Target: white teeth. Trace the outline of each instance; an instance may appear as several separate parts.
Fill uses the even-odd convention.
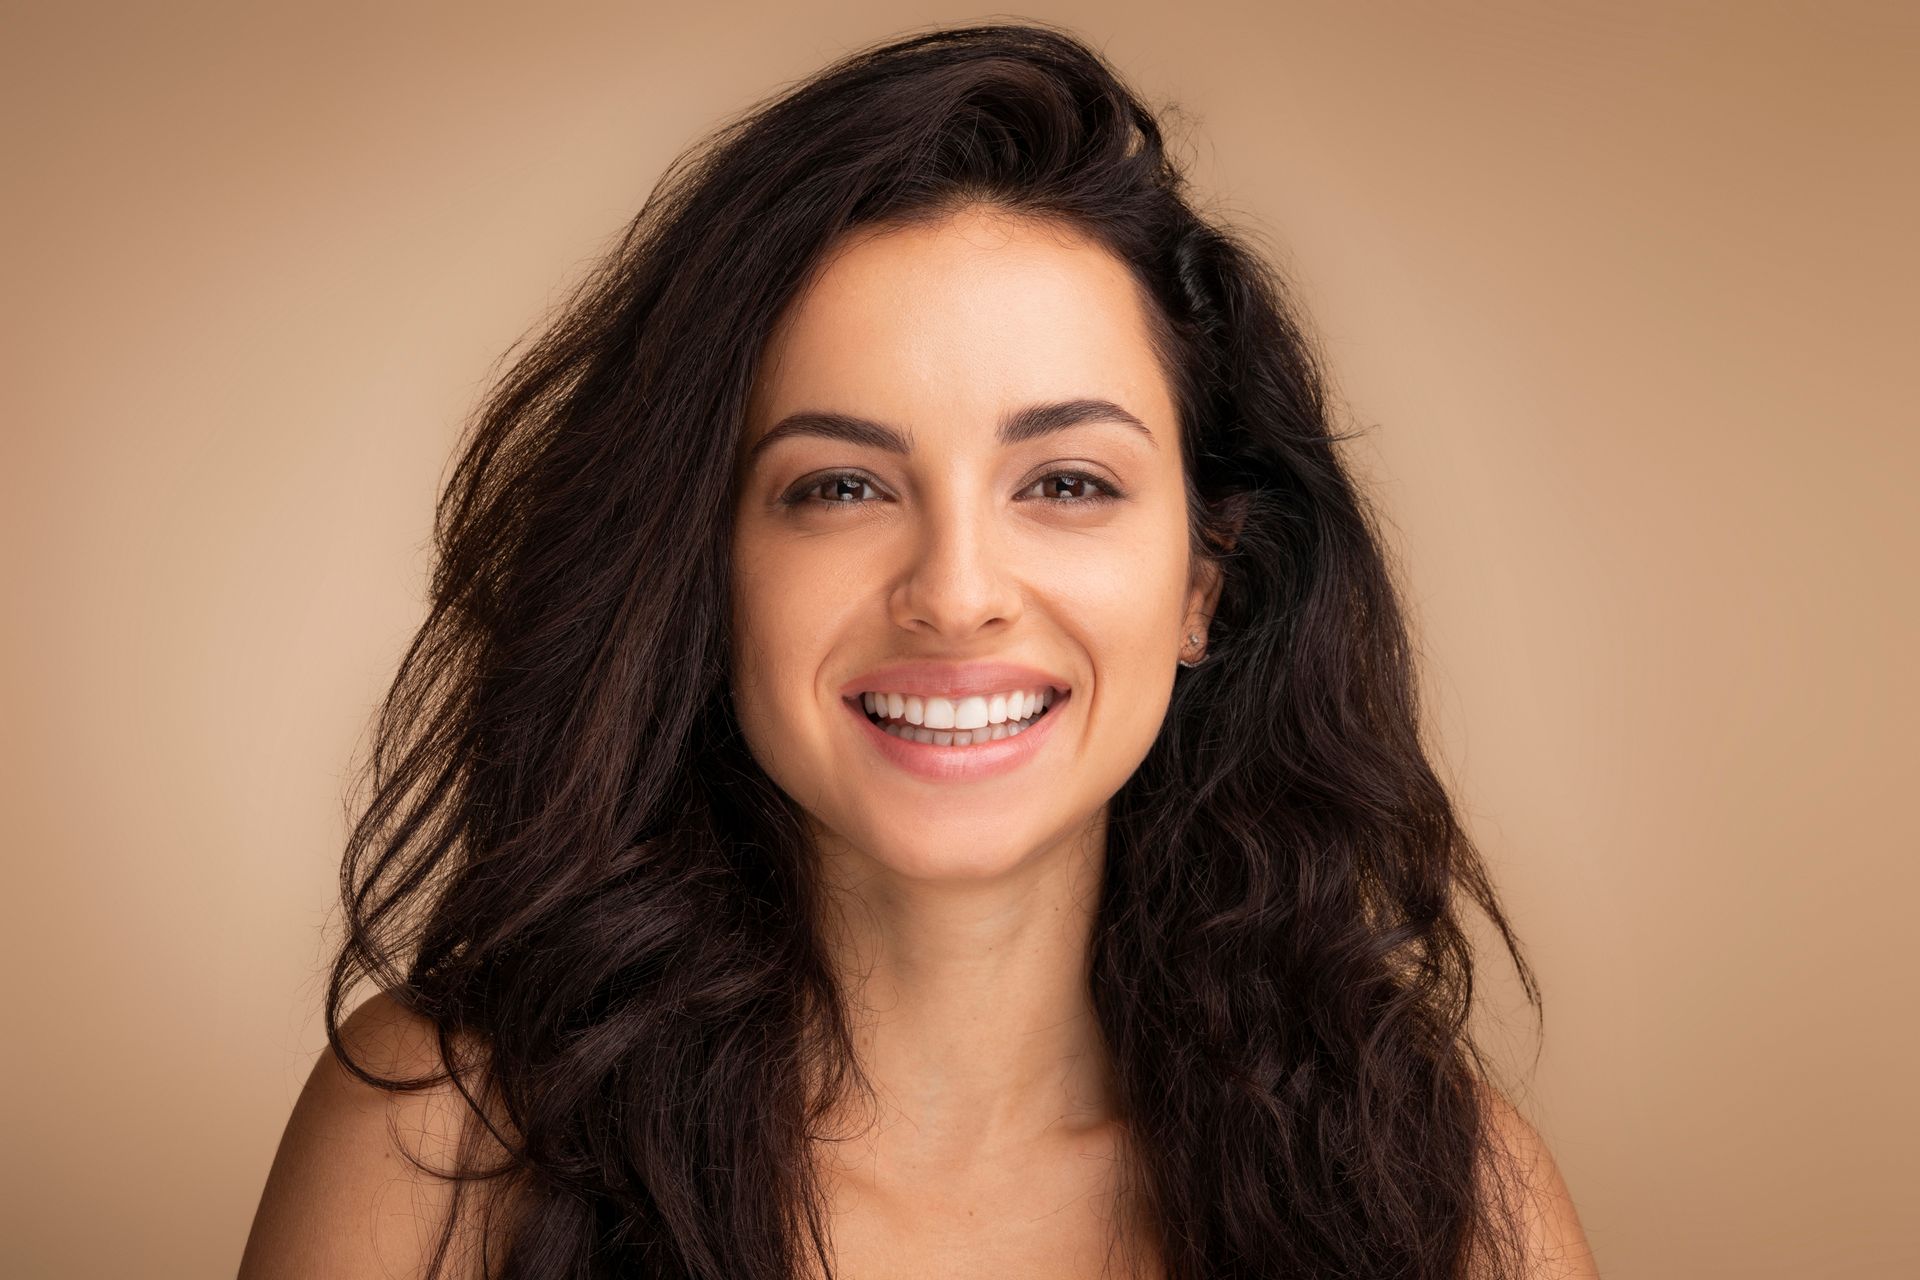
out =
[[[882,727],[882,731],[896,737],[929,745],[963,746],[998,740],[1024,732],[1029,725],[1023,724],[998,724],[989,726],[985,729],[968,732],[937,731],[903,724],[889,724]]]
[[[929,697],[872,691],[860,695],[866,713],[895,723],[881,724],[883,730],[908,740],[939,745],[961,745],[994,740],[1024,731],[1033,716],[1055,699],[1051,687],[955,698]]]

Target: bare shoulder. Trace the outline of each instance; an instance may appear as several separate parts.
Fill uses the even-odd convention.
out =
[[[1544,1140],[1507,1098],[1490,1086],[1483,1090],[1484,1108],[1496,1155],[1498,1197],[1520,1216],[1526,1257],[1525,1280],[1599,1280],[1596,1264],[1568,1187]]]
[[[471,1107],[455,1087],[446,1081],[410,1092],[381,1089],[349,1071],[330,1046],[320,1054],[293,1109],[267,1179],[239,1271],[239,1280],[424,1276],[453,1203],[454,1184],[433,1172],[455,1168]],[[435,1026],[383,992],[360,1005],[340,1026],[347,1056],[378,1077],[431,1077],[444,1070]],[[463,1199],[460,1231],[452,1242],[441,1274],[451,1280],[479,1274],[477,1247],[480,1195],[493,1183],[473,1183]],[[499,1145],[487,1139],[479,1154],[490,1162],[501,1156]]]

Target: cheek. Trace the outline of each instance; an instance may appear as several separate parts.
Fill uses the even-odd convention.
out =
[[[1067,548],[1045,574],[1043,591],[1049,604],[1060,606],[1098,665],[1150,662],[1171,644],[1184,600],[1187,570],[1184,552],[1184,531],[1154,529],[1134,537],[1081,543]]]
[[[1077,641],[1083,647],[1093,675],[1093,699],[1086,705],[1098,730],[1091,740],[1121,752],[1142,752],[1158,733],[1171,696],[1188,575],[1183,526],[1170,525],[1150,538],[1082,558],[1072,579],[1062,579],[1058,598],[1066,601]]]
[[[847,634],[848,615],[858,607],[843,573],[808,552],[805,545],[768,540],[765,544],[743,546],[736,559],[732,579],[732,613],[734,702],[743,727],[760,749],[769,749],[773,741],[796,742],[818,733],[828,667],[835,657],[837,638]]]

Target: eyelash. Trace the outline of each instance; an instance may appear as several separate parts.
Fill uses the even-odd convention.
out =
[[[850,480],[876,488],[875,482],[858,472],[842,471],[821,474],[810,478],[782,497],[782,505],[789,508],[798,508],[811,505],[834,508],[849,508],[867,504],[866,500],[814,500],[811,495],[830,481]],[[1114,485],[1088,473],[1072,470],[1058,470],[1036,478],[1035,485],[1061,477],[1085,481],[1097,486],[1103,491],[1100,495],[1046,502],[1046,505],[1093,507],[1103,505],[1123,499],[1126,495]]]

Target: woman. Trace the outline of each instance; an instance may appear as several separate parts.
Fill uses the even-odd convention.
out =
[[[344,860],[347,935],[326,1000],[329,1039],[270,1175],[241,1275],[708,1276],[1591,1276],[1567,1193],[1538,1139],[1488,1085],[1465,1030],[1471,960],[1456,905],[1483,910],[1533,989],[1480,864],[1421,748],[1405,624],[1367,510],[1336,453],[1315,360],[1267,267],[1191,209],[1153,118],[1092,51],[1057,29],[1031,23],[936,31],[854,55],[731,126],[649,200],[622,245],[487,404],[442,501],[432,608],[382,712],[368,801]],[[344,1017],[362,978],[382,990]]]

